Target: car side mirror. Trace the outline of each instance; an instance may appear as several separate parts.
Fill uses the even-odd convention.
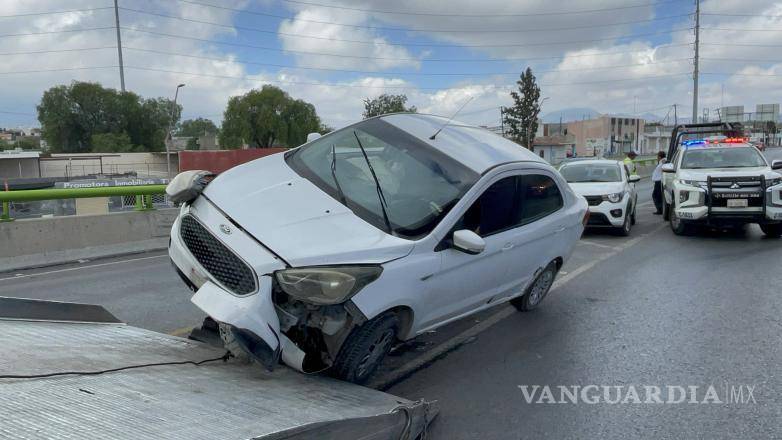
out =
[[[453,248],[469,254],[480,254],[485,248],[485,241],[479,235],[472,231],[467,229],[464,229],[453,232]]]
[[[782,169],[782,160],[774,160],[773,162],[772,160],[771,168],[774,170]]]
[[[675,172],[675,168],[672,163],[667,163],[663,165],[662,166],[661,171],[665,173],[673,173]]]
[[[306,142],[310,142],[314,140],[319,139],[321,136],[321,134],[316,132],[312,132],[307,135]]]
[[[633,183],[639,182],[641,179],[641,177],[639,175],[635,174],[628,176],[628,182]]]

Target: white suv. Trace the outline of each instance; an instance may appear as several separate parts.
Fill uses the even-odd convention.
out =
[[[590,215],[587,227],[608,227],[625,236],[629,235],[632,227],[636,221],[636,213],[637,197],[635,185],[641,178],[637,175],[632,175],[623,162],[614,160],[601,160],[582,160],[567,162],[560,167],[559,171],[568,182],[575,193],[584,197],[588,201]]]
[[[171,232],[170,257],[183,279],[195,292],[192,301],[218,323],[227,346],[233,351],[243,350],[270,369],[280,360],[301,371],[316,371],[329,367],[335,376],[358,383],[365,382],[397,339],[404,340],[507,300],[523,311],[535,308],[547,294],[557,272],[570,255],[583,231],[588,206],[552,167],[527,150],[489,131],[428,115],[397,114],[367,119],[282,154],[276,154],[233,168],[207,183],[200,173],[181,174],[172,181],[166,192],[185,202]]]
[[[782,234],[782,175],[775,171],[782,168],[782,161],[775,161],[770,166],[759,150],[740,139],[722,138],[683,141],[670,163],[664,165],[663,191],[664,195],[663,218],[670,221],[671,228],[676,235],[689,234],[693,225],[724,226],[740,226],[756,222],[767,236],[778,237]]]

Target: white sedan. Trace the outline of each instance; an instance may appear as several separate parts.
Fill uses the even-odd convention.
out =
[[[290,150],[235,167],[209,182],[205,173],[182,173],[170,183],[167,193],[184,204],[171,232],[170,257],[186,284],[195,292],[192,301],[219,324],[226,346],[234,352],[244,352],[270,369],[280,360],[303,372],[329,369],[334,376],[357,383],[366,382],[396,340],[404,340],[508,300],[522,311],[537,308],[582,234],[587,213],[587,202],[575,194],[554,168],[524,148],[486,130],[429,115],[396,114],[367,119]]]
[[[622,161],[596,159],[569,162],[562,165],[559,170],[562,175],[568,182],[574,192],[584,197],[588,201],[590,215],[587,227],[606,227],[611,228],[621,235],[629,236],[632,226],[636,221],[636,213],[637,197],[635,185],[641,178],[636,175],[632,175]]]

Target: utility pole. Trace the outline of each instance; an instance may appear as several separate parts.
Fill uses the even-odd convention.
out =
[[[505,137],[504,120],[504,111],[502,106],[499,107],[500,115],[501,136]]]
[[[697,123],[698,113],[698,91],[699,69],[699,36],[700,24],[699,20],[700,16],[700,0],[695,0],[696,4],[695,17],[695,38],[694,61],[693,88],[693,96],[692,123]]]
[[[674,126],[676,126],[678,125],[678,121],[677,108],[678,104],[673,104],[674,114]]]
[[[119,13],[118,0],[114,0],[115,22],[117,38],[117,42],[118,56],[120,77],[121,89],[122,93],[126,91],[125,84],[124,71],[124,67],[122,51],[121,34],[120,28]]]
[[[171,149],[173,146],[173,142],[172,131],[174,126],[174,122],[176,114],[178,94],[180,88],[185,87],[185,84],[179,84],[176,89],[171,112],[171,118],[168,129],[165,147],[166,147],[167,178],[171,181],[171,161],[170,159]]]

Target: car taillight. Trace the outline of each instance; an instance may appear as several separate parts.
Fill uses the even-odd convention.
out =
[[[585,228],[587,224],[590,216],[590,211],[587,209],[582,220],[582,224]]]

